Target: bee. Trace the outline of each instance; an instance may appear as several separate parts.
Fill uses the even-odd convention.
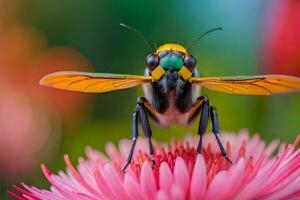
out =
[[[162,127],[168,127],[175,123],[184,126],[192,124],[199,117],[199,124],[197,132],[199,136],[199,142],[196,150],[199,155],[202,150],[203,136],[207,130],[208,122],[211,121],[212,125],[212,131],[216,139],[222,155],[228,162],[233,163],[228,156],[224,147],[220,139],[220,131],[218,118],[216,109],[210,102],[207,96],[200,95],[200,90],[202,87],[225,93],[245,95],[269,95],[283,93],[296,92],[300,91],[300,78],[286,75],[269,75],[247,76],[221,77],[201,77],[196,66],[196,58],[184,46],[173,43],[162,44],[154,52],[142,34],[135,29],[125,24],[120,25],[133,31],[139,35],[152,52],[146,58],[146,68],[143,75],[134,75],[80,72],[72,71],[61,71],[49,74],[43,77],[40,81],[40,85],[66,90],[90,93],[101,93],[130,88],[142,85],[144,92],[144,97],[139,97],[132,115],[132,143],[128,158],[121,171],[125,170],[131,162],[134,150],[139,134],[138,125],[140,124],[144,134],[148,141],[150,157],[154,165],[154,151],[151,139],[152,137],[152,131],[149,123],[148,116]],[[201,34],[193,44],[193,46],[205,35],[222,28],[216,28]]]

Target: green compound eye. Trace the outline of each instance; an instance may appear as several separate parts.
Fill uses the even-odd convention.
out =
[[[177,55],[171,52],[169,53],[160,59],[160,65],[166,70],[171,67],[172,67],[176,70],[180,70],[183,65],[184,62],[182,56]]]

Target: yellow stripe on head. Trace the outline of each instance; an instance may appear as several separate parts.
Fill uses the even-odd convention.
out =
[[[178,44],[172,43],[166,43],[168,44],[164,44],[158,47],[155,53],[157,53],[168,50],[172,50],[181,52],[186,54],[187,52],[186,48],[185,48],[182,46]]]
[[[185,80],[190,80],[190,79],[192,76],[192,72],[185,67],[185,66],[181,66],[183,67],[178,71],[178,74]]]

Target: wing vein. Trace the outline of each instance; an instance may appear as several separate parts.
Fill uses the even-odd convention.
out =
[[[76,83],[79,83],[83,81],[91,79],[89,78],[91,77],[87,77],[79,80],[76,80],[71,82],[66,86],[65,87],[67,88]]]

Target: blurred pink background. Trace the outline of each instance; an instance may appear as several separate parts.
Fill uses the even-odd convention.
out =
[[[18,12],[23,1],[7,1],[0,7],[0,89],[1,93],[0,100],[0,154],[1,160],[0,169],[1,177],[9,179],[24,175],[32,172],[40,162],[38,158],[43,157],[43,161],[51,159],[59,144],[61,135],[61,118],[74,121],[80,119],[80,110],[86,109],[86,105],[89,100],[87,96],[75,93],[55,90],[47,90],[47,88],[41,88],[38,84],[40,78],[46,74],[52,72],[59,70],[92,70],[91,65],[85,56],[72,48],[61,46],[48,47],[47,39],[43,33],[31,26],[22,22],[22,12]]]

